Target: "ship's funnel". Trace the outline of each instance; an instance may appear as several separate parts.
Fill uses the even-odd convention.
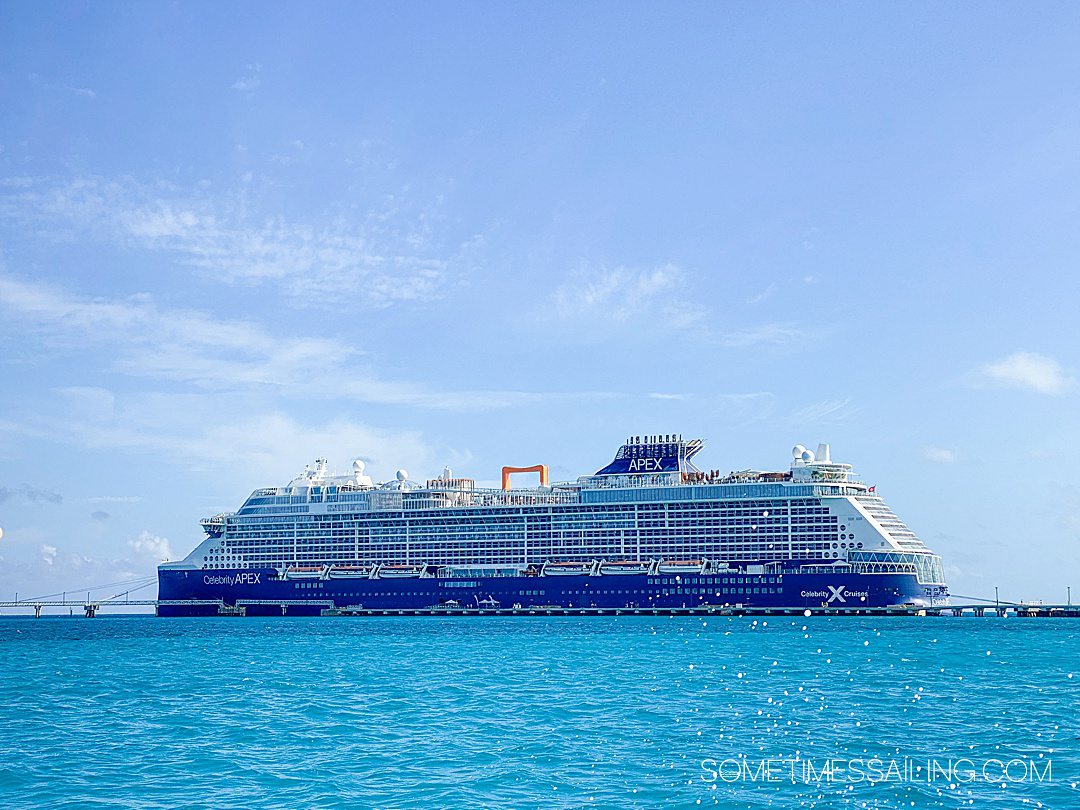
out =
[[[816,455],[817,462],[831,463],[830,452],[830,447],[828,443],[819,443]]]

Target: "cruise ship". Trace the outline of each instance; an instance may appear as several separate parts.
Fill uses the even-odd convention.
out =
[[[317,615],[328,609],[418,609],[438,607],[564,608],[797,607],[847,608],[945,605],[949,596],[941,562],[871,487],[857,479],[850,464],[833,462],[828,443],[814,451],[796,444],[786,471],[707,471],[694,464],[704,441],[665,434],[629,437],[606,467],[570,482],[550,483],[547,465],[502,468],[502,488],[480,488],[472,478],[455,477],[449,469],[420,485],[401,469],[389,482],[375,483],[358,459],[347,474],[332,474],[322,458],[285,486],[256,489],[237,511],[201,520],[206,537],[185,559],[159,565],[159,615]],[[536,487],[512,488],[512,476],[526,473],[540,476]]]

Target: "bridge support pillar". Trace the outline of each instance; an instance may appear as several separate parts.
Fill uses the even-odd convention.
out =
[[[287,605],[285,604],[281,604],[281,610],[282,616],[288,615],[287,614]]]
[[[93,604],[84,605],[85,618],[95,618],[98,606]]]
[[[34,606],[35,616],[35,618],[39,618],[41,617],[41,613],[42,607],[40,604],[38,604]]]

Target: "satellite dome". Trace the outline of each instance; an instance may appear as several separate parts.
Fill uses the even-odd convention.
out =
[[[408,478],[408,474],[407,470],[403,469],[399,469],[396,473],[396,477],[398,481],[405,482]]]
[[[802,459],[803,455],[806,451],[806,448],[800,444],[796,444],[792,449],[792,454],[794,459],[798,460]]]
[[[809,450],[804,450],[801,455],[801,460],[807,463],[811,463],[814,461],[815,457],[814,453]]]
[[[364,471],[366,466],[364,461],[360,459],[356,459],[353,463],[352,467],[354,472],[359,474]]]

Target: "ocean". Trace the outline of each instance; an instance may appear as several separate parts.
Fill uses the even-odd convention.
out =
[[[1080,808],[1080,622],[1068,619],[922,618],[571,617],[257,618],[164,619],[102,615],[95,619],[0,617],[0,806],[7,808],[663,807],[838,808]]]

